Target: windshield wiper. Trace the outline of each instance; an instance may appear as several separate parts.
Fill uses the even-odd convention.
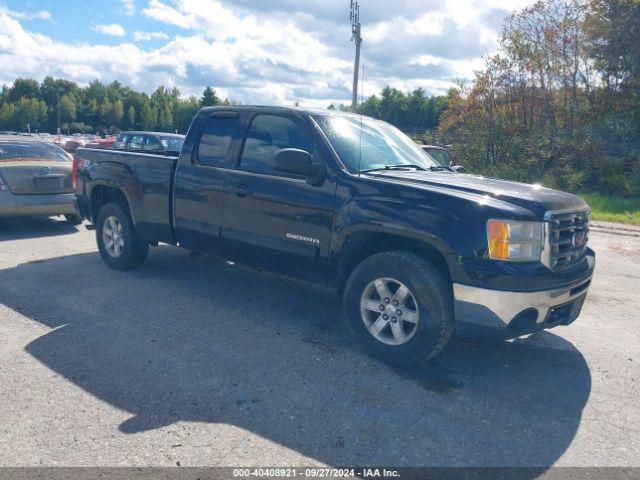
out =
[[[397,170],[413,168],[424,171],[428,169],[416,164],[392,164],[390,165],[384,165],[386,166],[362,170],[359,172],[365,173],[377,171],[392,170]]]

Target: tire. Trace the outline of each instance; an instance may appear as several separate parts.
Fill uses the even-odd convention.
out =
[[[443,276],[432,264],[417,255],[401,251],[392,251],[374,255],[366,259],[355,268],[348,279],[343,300],[344,313],[354,336],[369,355],[393,365],[404,366],[420,364],[440,353],[448,343],[454,331],[454,323],[451,288]],[[383,297],[380,292],[392,295]]]
[[[125,206],[118,203],[108,203],[101,208],[96,221],[96,239],[102,260],[111,268],[118,270],[130,270],[140,267],[146,259],[149,251],[149,244],[138,236]]]
[[[74,226],[79,225],[83,223],[83,219],[80,215],[74,214],[65,214],[64,216],[66,221],[68,225]]]

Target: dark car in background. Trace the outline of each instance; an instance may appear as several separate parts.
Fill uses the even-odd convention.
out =
[[[432,145],[421,145],[422,150],[428,154],[441,165],[451,167],[457,165],[453,156],[448,149],[443,147]]]
[[[72,224],[82,223],[82,218],[78,215],[72,177],[73,164],[70,156],[61,148],[53,143],[32,137],[0,136],[0,217],[29,216],[43,216],[64,215],[67,221]]]
[[[123,150],[146,151],[151,151],[155,153],[162,152],[169,152],[178,153],[181,151],[185,136],[183,135],[158,132],[136,131],[127,131],[119,134],[112,148]]]

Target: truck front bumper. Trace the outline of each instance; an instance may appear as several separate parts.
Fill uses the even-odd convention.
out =
[[[567,325],[574,321],[580,313],[592,276],[564,287],[552,290],[527,292],[499,291],[453,283],[454,304],[457,332],[462,335],[486,335],[502,338],[512,338],[561,325]]]

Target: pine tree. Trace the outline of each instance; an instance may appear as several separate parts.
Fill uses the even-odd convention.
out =
[[[153,106],[152,108],[151,103],[147,102],[143,104],[141,112],[141,128],[145,130],[155,130],[157,122],[157,112]]]
[[[200,101],[200,107],[212,106],[220,104],[221,102],[220,98],[216,94],[215,90],[208,86],[204,90],[202,97]]]
[[[130,129],[134,129],[136,117],[136,112],[135,108],[132,104],[128,109],[127,116],[128,124],[128,128]]]

